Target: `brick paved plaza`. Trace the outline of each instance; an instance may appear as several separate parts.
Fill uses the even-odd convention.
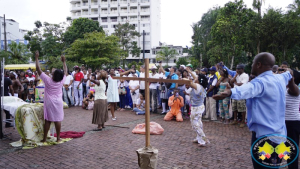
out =
[[[122,128],[107,126],[104,130],[96,132],[92,130],[97,126],[91,124],[92,116],[92,112],[76,107],[65,110],[65,117],[62,127],[62,131],[87,131],[84,136],[59,145],[50,146],[24,150],[9,146],[9,142],[18,141],[20,138],[16,130],[11,128],[5,129],[5,133],[11,132],[11,140],[0,140],[0,168],[67,168],[117,168],[133,169],[138,168],[136,150],[144,146],[145,135],[131,134],[132,129],[139,123],[144,123],[144,115],[137,116],[131,111],[120,112],[116,112],[117,121],[108,120],[107,125],[117,125],[130,128]],[[165,131],[162,135],[151,135],[151,145],[159,150],[158,168],[174,169],[177,168],[229,168],[237,169],[246,168],[252,168],[250,152],[250,142],[251,134],[248,128],[240,128],[237,126],[225,125],[215,122],[204,121],[204,131],[212,144],[203,148],[192,142],[195,136],[195,132],[191,128],[190,121],[187,119],[182,122],[171,121],[167,122],[163,121],[163,115],[151,115],[151,120],[161,124]]]

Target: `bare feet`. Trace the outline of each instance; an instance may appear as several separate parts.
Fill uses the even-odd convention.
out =
[[[57,143],[61,142],[62,140],[59,138],[57,138]]]
[[[47,141],[44,139],[40,141],[43,142],[43,143]]]

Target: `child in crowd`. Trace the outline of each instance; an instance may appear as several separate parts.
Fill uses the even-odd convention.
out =
[[[118,83],[118,88],[120,101],[119,104],[119,108],[118,110],[120,111],[124,111],[125,109],[126,96],[127,92],[126,87],[125,80],[120,80]]]
[[[140,94],[139,99],[137,99],[136,106],[133,110],[135,113],[136,111],[136,115],[144,115],[145,113],[145,98],[143,94]]]
[[[162,108],[163,110],[161,114],[166,114],[169,108],[168,105],[168,90],[165,83],[160,83],[160,84],[159,88],[161,92],[160,91],[160,96],[162,104]],[[165,75],[164,77],[159,77],[162,79],[166,79]]]
[[[31,101],[31,102],[35,100],[35,87],[34,82],[32,79],[29,83],[28,88],[28,100]]]
[[[94,104],[94,92],[91,91],[87,96],[87,97],[83,99],[83,101],[82,108],[85,109],[89,110],[93,110]]]

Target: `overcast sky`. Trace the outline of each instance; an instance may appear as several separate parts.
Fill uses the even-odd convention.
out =
[[[161,23],[161,42],[169,44],[185,46],[191,46],[191,37],[193,33],[191,27],[192,23],[199,21],[204,13],[208,11],[208,9],[218,5],[222,6],[230,0],[161,0]],[[32,30],[34,27],[34,22],[39,19],[42,22],[46,21],[50,23],[59,23],[65,21],[67,16],[70,16],[70,5],[69,0],[0,0],[0,15],[6,14],[6,18],[13,19],[20,23],[20,29]],[[293,2],[293,0],[267,0],[263,6],[264,10],[270,6],[277,8],[281,8],[285,10],[287,6]],[[252,0],[244,0],[248,8],[252,8]]]

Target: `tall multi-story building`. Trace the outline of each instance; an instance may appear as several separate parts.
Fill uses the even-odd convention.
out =
[[[70,0],[71,6],[70,10],[72,19],[83,18],[88,18],[99,22],[100,26],[102,26],[105,32],[109,35],[113,33],[116,25],[120,24],[124,24],[127,22],[135,26],[137,31],[141,33],[145,30],[145,57],[151,58],[152,48],[159,45],[161,36],[161,20],[160,13],[161,9],[160,0]],[[138,46],[143,50],[143,37],[142,36],[133,40],[137,42]],[[134,59],[131,55],[126,59],[131,60],[135,60],[143,58],[142,51],[140,57],[134,57]]]

